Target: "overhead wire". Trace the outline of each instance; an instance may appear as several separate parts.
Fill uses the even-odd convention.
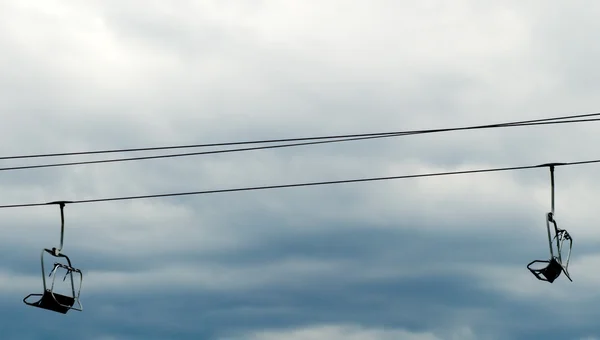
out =
[[[599,117],[600,113],[589,113],[587,114],[570,115],[510,122],[480,125],[422,130],[382,132],[354,134],[320,136],[291,138],[287,138],[260,140],[229,142],[165,146],[138,148],[131,148],[68,152],[23,155],[7,156],[0,156],[0,160],[6,160],[34,158],[69,156],[99,154],[166,150],[192,148],[216,147],[237,145],[277,143],[327,139],[341,139],[363,137],[369,137],[391,135],[406,135],[443,132],[467,130],[505,127],[525,125],[546,125],[544,124],[528,124],[535,123],[594,117]],[[580,120],[581,122],[590,121],[595,121],[598,119],[592,119],[588,120]],[[570,123],[568,122],[552,122],[551,124]]]
[[[168,197],[237,192],[248,191],[266,190],[288,188],[341,184],[350,183],[380,181],[404,179],[458,175],[510,171],[523,170],[551,166],[570,166],[596,163],[600,163],[600,159],[560,163],[550,163],[534,165],[518,166],[495,168],[465,170],[403,175],[393,176],[351,179],[285,184],[247,187],[223,189],[157,194],[130,196],[126,196],[66,201],[70,204],[107,202]],[[22,204],[0,205],[0,209],[42,206],[55,203],[54,201],[49,203],[36,203]]]
[[[412,135],[444,132],[481,129],[530,126],[542,125],[565,124],[587,122],[600,121],[600,118],[578,119],[572,119],[572,117],[579,118],[594,116],[600,116],[600,113],[561,117],[483,125],[437,129],[402,131],[379,133],[347,135],[316,137],[310,137],[291,139],[285,139],[289,141],[293,140],[326,139],[327,140],[253,147],[228,149],[182,153],[157,155],[96,160],[40,164],[5,167],[0,168],[0,171],[10,171],[41,168],[74,166],[94,164],[122,162],[169,158],[184,157],[214,154],[240,152],[291,147],[324,144],[383,138],[398,137]],[[1,160],[42,157],[48,157],[60,155],[88,154],[115,151],[96,151],[76,153],[70,153],[22,156],[18,156],[0,157]],[[191,146],[184,146],[190,148],[194,147],[224,145],[261,143],[274,142],[275,140],[261,141],[238,142],[214,144],[207,144]],[[143,149],[128,149],[131,150],[139,151]],[[178,148],[176,147],[163,147],[166,148]]]

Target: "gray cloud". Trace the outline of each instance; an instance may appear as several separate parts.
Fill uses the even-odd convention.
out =
[[[595,288],[600,280],[593,270],[598,264],[594,201],[599,189],[594,165],[557,169],[557,220],[575,237],[571,284],[563,277],[551,285],[536,281],[524,267],[530,260],[548,257],[543,214],[549,210],[549,178],[547,169],[421,179],[66,206],[67,228],[65,251],[84,272],[83,313],[70,312],[66,317],[24,306],[19,300],[28,293],[40,291],[39,252],[58,243],[58,207],[8,209],[0,212],[5,232],[0,242],[7,256],[0,270],[0,304],[6,311],[4,338],[151,339],[167,338],[244,339],[496,339],[584,339],[598,335]],[[507,2],[496,6],[468,1],[448,5],[383,1],[353,2],[184,1],[173,4],[151,4],[134,1],[95,1],[78,4],[5,1],[0,6],[0,113],[0,155],[5,155],[415,129],[490,123],[595,111],[594,70],[586,60],[593,60],[594,5]],[[1,172],[1,204],[26,203],[215,189],[583,160],[596,158],[592,147],[598,142],[595,123],[586,124],[449,133],[307,147],[125,163]],[[41,162],[37,160],[0,162],[0,167]]]

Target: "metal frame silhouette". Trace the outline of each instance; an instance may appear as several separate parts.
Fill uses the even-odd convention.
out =
[[[535,277],[542,281],[552,283],[564,272],[565,276],[572,282],[568,269],[572,246],[572,239],[569,233],[565,230],[559,228],[555,219],[555,194],[554,167],[564,163],[551,163],[544,166],[549,166],[551,178],[551,212],[546,214],[546,221],[550,254],[550,260],[535,260],[529,263],[527,267]],[[563,246],[565,241],[569,241],[569,246],[566,260],[563,264]],[[533,268],[532,264],[543,263],[547,265],[542,268]],[[555,244],[556,249],[553,248]],[[552,229],[550,225],[552,223]],[[554,245],[554,239],[556,242]]]
[[[74,268],[69,257],[61,252],[63,247],[64,233],[64,207],[66,203],[72,203],[69,201],[57,201],[46,204],[58,204],[60,208],[61,218],[61,229],[60,244],[59,248],[54,248],[50,249],[44,248],[41,253],[41,258],[42,276],[44,292],[41,294],[30,294],[23,299],[24,303],[30,306],[37,307],[65,314],[70,310],[82,311],[83,309],[80,299],[80,295],[83,278],[81,270]],[[67,270],[63,282],[69,275],[71,284],[71,296],[55,293],[53,292],[56,275],[56,271],[59,267]],[[47,285],[45,268],[44,263],[44,254],[47,253],[56,258],[64,258],[68,264],[55,262],[53,268],[48,276],[52,276],[52,283],[49,289]],[[77,290],[75,288],[75,281],[72,274],[76,272],[79,276],[79,286]],[[33,296],[40,296],[39,300],[35,302],[26,301]]]

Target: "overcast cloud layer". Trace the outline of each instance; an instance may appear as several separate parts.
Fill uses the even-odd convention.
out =
[[[68,205],[64,252],[83,270],[82,313],[59,314],[26,306],[20,299],[30,293],[42,293],[39,258],[40,249],[58,245],[59,211],[56,205],[0,210],[4,259],[0,269],[0,307],[4,316],[1,328],[2,339],[103,339],[317,340],[600,339],[599,248],[596,201],[600,197],[599,168],[593,165],[557,168],[557,222],[574,237],[570,282],[562,275],[553,285],[536,280],[524,266],[533,259],[548,259],[544,215],[551,207],[548,169],[246,192]],[[401,1],[381,0],[239,1],[58,1],[4,0],[0,2],[0,156],[433,128],[502,122],[598,112],[597,32],[600,4],[587,1]],[[597,159],[600,125],[585,124],[459,132],[303,147],[131,162],[1,172],[0,205],[191,191]],[[0,167],[112,157],[106,156],[0,161]]]

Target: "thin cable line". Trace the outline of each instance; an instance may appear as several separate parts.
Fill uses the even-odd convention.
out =
[[[206,151],[186,153],[170,154],[165,155],[145,156],[125,158],[86,161],[74,162],[56,163],[33,165],[20,166],[0,168],[0,171],[8,171],[40,168],[70,166],[106,163],[121,162],[143,160],[167,158],[171,158],[191,156],[236,152],[259,150],[290,147],[307,145],[322,144],[338,142],[371,139],[398,136],[396,135],[385,135],[383,136],[375,136],[354,138],[313,142],[309,142],[277,145],[246,148],[241,148],[221,150]]]
[[[197,144],[138,148],[86,151],[39,154],[8,156],[0,157],[0,160],[50,157],[82,155],[112,153],[151,151],[174,149],[226,146],[250,144],[280,143],[285,142],[293,142],[310,140],[333,139],[392,135],[431,133],[478,129],[503,127],[518,126],[530,123],[547,122],[562,120],[600,116],[600,113],[592,113],[588,114],[584,114],[537,119],[484,125],[436,129],[405,131],[399,131],[357,134],[337,135],[322,136],[263,140],[245,141],[202,144]],[[549,124],[557,124],[563,122],[553,122]],[[586,120],[590,122],[595,120]]]
[[[194,152],[160,155],[120,158],[99,160],[57,163],[40,164],[8,167],[0,168],[0,171],[11,171],[55,167],[73,166],[95,164],[134,161],[156,159],[184,157],[213,154],[261,150],[321,144],[324,144],[373,139],[395,137],[440,132],[455,131],[459,128],[452,129],[420,130],[399,132],[377,135],[370,135],[362,137],[344,138],[331,140],[307,142],[243,148]],[[576,123],[586,122],[600,121],[600,118],[588,119],[569,120],[554,122],[509,123],[493,125],[460,128],[464,130],[492,128],[512,127],[557,124]]]
[[[550,165],[559,166],[570,166],[596,163],[600,163],[600,159],[591,160],[563,163],[550,163],[535,165],[494,168],[428,173],[395,176],[352,179],[288,184],[222,189],[173,193],[115,197],[67,201],[71,204],[82,203],[92,203],[156,198],[195,195],[236,192],[277,189],[297,187],[328,185],[350,183],[378,181],[416,178],[433,177],[455,175],[521,170],[545,167]],[[0,209],[9,208],[31,207],[52,204],[50,203],[31,203],[24,204],[0,205]]]

